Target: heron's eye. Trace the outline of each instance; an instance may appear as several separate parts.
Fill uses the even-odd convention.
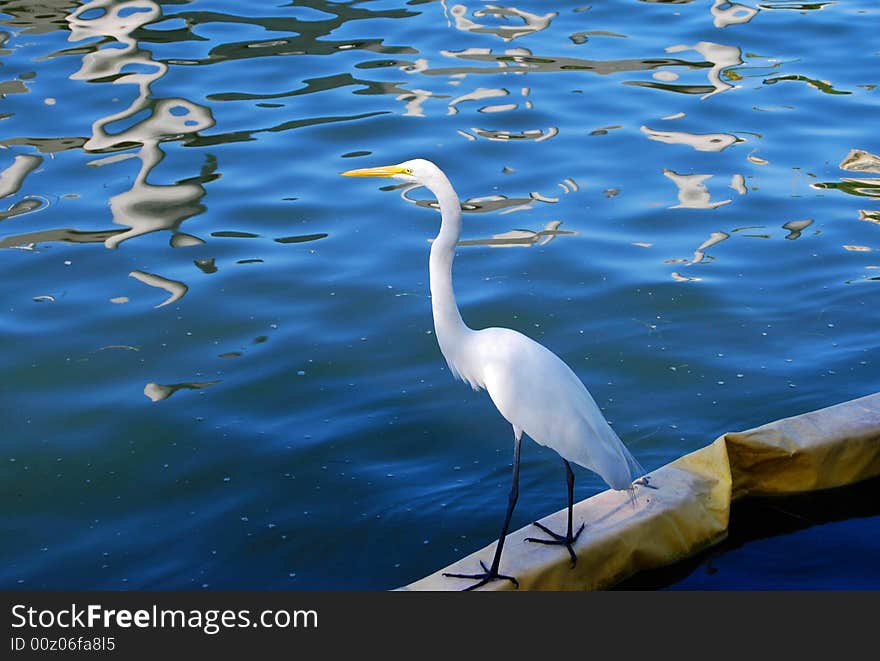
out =
[[[406,170],[405,168],[405,174],[411,176],[413,175],[413,171],[411,168],[407,168]]]

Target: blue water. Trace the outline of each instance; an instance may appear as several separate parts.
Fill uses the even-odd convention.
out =
[[[293,2],[46,0],[38,4],[0,1],[0,312],[0,362],[3,366],[0,451],[0,586],[27,589],[386,589],[410,582],[494,540],[506,501],[512,448],[510,428],[486,398],[453,381],[434,342],[428,292],[426,251],[439,223],[426,192],[337,176],[343,170],[425,157],[444,167],[466,204],[465,233],[454,276],[463,315],[470,326],[506,325],[529,334],[561,355],[583,379],[613,425],[645,467],[654,469],[722,434],[880,391],[877,336],[880,284],[880,161],[877,23],[880,10],[872,0],[812,3],[638,2],[518,2],[516,7],[423,1]],[[564,472],[555,454],[530,443],[524,449],[517,527],[565,505]],[[802,539],[839,560],[824,587],[859,585],[830,525]],[[599,477],[578,471],[577,498],[605,488]],[[853,520],[861,535],[877,538],[880,522],[876,516]],[[764,586],[761,567],[740,572],[746,585]],[[763,542],[783,558],[788,548],[777,537]],[[804,584],[828,567],[803,566]],[[852,149],[868,154],[847,165]]]
[[[732,507],[728,535],[722,542],[697,555],[670,566],[639,573],[618,585],[618,589],[727,590],[877,590],[880,586],[880,568],[876,562],[880,549],[880,536],[874,534],[880,514],[880,477],[844,487],[784,497],[751,498],[737,501]]]

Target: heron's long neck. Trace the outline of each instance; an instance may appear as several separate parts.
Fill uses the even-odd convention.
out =
[[[438,201],[442,217],[441,228],[431,247],[429,264],[432,307],[436,336],[442,352],[449,362],[454,362],[454,348],[460,346],[460,342],[470,331],[461,318],[455,297],[452,281],[452,267],[456,247],[461,231],[461,214],[459,198],[447,180],[430,187]]]

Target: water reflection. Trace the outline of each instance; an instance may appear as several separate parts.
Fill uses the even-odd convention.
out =
[[[110,207],[115,223],[122,225],[127,225],[130,229],[109,238],[104,244],[109,248],[115,248],[125,240],[162,230],[175,230],[185,220],[203,212],[206,208],[199,202],[206,192],[202,184],[215,179],[216,161],[208,155],[200,176],[168,185],[155,185],[147,182],[148,175],[164,156],[157,144],[145,144],[138,156],[142,163],[131,189],[110,198]]]
[[[150,286],[166,290],[171,294],[166,300],[154,306],[156,308],[164,307],[182,298],[188,292],[188,287],[185,283],[173,280],[157,275],[137,270],[129,272],[129,276],[134,278]]]
[[[171,236],[170,243],[171,247],[176,248],[197,246],[205,244],[204,240],[198,237],[180,232],[176,232]]]
[[[678,272],[673,272],[670,274],[674,281],[681,282],[697,282],[702,280],[702,278],[694,276],[685,276]]]
[[[812,2],[808,3],[792,2],[779,2],[771,4],[765,3],[758,6],[765,10],[789,10],[801,12],[815,10],[820,10],[837,3],[834,1],[826,1],[824,2]]]
[[[468,93],[459,96],[455,98],[448,103],[448,114],[453,115],[459,113],[458,106],[459,104],[471,101],[481,101],[492,98],[506,97],[510,94],[508,90],[503,88],[484,88],[480,87]],[[488,106],[484,106],[479,109],[480,112],[485,112]]]
[[[469,75],[502,73],[515,74],[583,71],[606,75],[637,71],[653,71],[652,81],[624,81],[624,84],[651,87],[676,92],[701,95],[705,98],[735,87],[721,79],[723,71],[742,63],[740,48],[709,42],[700,42],[693,46],[674,46],[667,48],[667,52],[680,52],[691,50],[698,52],[706,60],[689,60],[667,57],[598,60],[538,54],[527,48],[507,48],[497,52],[487,47],[470,47],[459,50],[441,50],[440,54],[446,58],[487,64],[484,66],[463,65],[453,66],[435,66],[424,56],[411,61],[390,59],[361,62],[354,66],[363,69],[394,67],[410,75],[445,76],[449,85],[460,85]],[[424,85],[405,90],[395,84],[352,79],[344,84],[356,83],[366,85],[368,89],[356,93],[394,94],[396,99],[405,103],[404,114],[421,117],[427,116],[426,102],[432,99],[449,98],[447,94],[437,92]],[[477,110],[482,113],[508,112],[521,107],[532,109],[532,101],[527,99],[520,104],[510,100],[510,89],[476,86],[470,91],[455,97],[447,105],[447,114],[458,114],[460,105],[468,102],[507,98],[505,103],[483,104]],[[545,140],[558,135],[558,127],[543,129],[515,130],[506,129],[492,130],[476,127],[465,130],[459,127],[456,132],[466,139],[515,140]],[[680,75],[671,68],[690,70],[708,70],[709,85],[674,83]],[[576,43],[589,35],[624,37],[628,36],[605,31],[586,31],[573,36]],[[490,4],[484,13],[501,12],[493,15],[506,15],[507,9]],[[336,117],[325,121],[338,121],[358,118]],[[523,87],[521,96],[528,97],[529,87]],[[472,22],[468,24],[468,31],[479,30]]]
[[[551,12],[541,16],[512,7],[489,4],[473,11],[473,16],[478,19],[489,18],[501,19],[502,25],[490,25],[472,20],[467,17],[468,9],[464,4],[455,4],[449,10],[453,18],[455,27],[459,30],[481,34],[492,34],[508,41],[538,32],[549,27],[551,20],[557,16],[557,12]],[[511,18],[523,20],[521,25],[510,25],[507,20]]]
[[[677,186],[679,204],[671,206],[671,208],[713,209],[731,203],[731,198],[719,201],[712,201],[710,192],[703,183],[715,175],[709,174],[695,174],[685,175],[677,173],[669,169],[664,169],[663,174]]]
[[[471,128],[472,133],[468,133],[463,130],[458,130],[458,134],[468,137],[474,138],[474,134],[479,137],[495,141],[504,141],[515,140],[540,142],[554,137],[559,134],[559,128],[551,126],[545,130],[539,129],[529,129],[521,131],[495,130],[483,129],[476,127]]]
[[[780,82],[790,81],[807,83],[811,87],[827,94],[836,95],[848,95],[853,93],[849,91],[835,89],[829,81],[816,79],[801,75],[792,74],[790,75],[785,75],[768,78],[762,82],[766,85],[771,85]]]
[[[127,108],[98,119],[92,124],[92,135],[84,144],[85,149],[93,151],[111,151],[139,145],[136,156],[141,163],[131,189],[110,198],[110,209],[115,223],[130,228],[106,238],[105,247],[116,248],[125,240],[162,230],[175,229],[185,220],[204,211],[200,201],[205,194],[203,184],[216,178],[216,162],[208,157],[201,173],[192,179],[168,185],[150,184],[147,178],[165,155],[159,143],[170,140],[179,140],[215,125],[209,109],[182,98],[155,99],[150,86],[167,73],[168,64],[153,59],[150,53],[140,48],[132,33],[161,17],[161,8],[151,0],[131,0],[119,3],[109,0],[93,0],[81,6],[68,17],[71,42],[99,39],[106,45],[108,38],[123,47],[104,47],[85,54],[80,68],[70,79],[94,82],[112,80],[112,84],[136,86],[137,96]],[[99,167],[116,162],[112,159],[99,159],[90,164]],[[121,123],[124,127],[114,132],[109,128]]]
[[[743,63],[741,48],[734,46],[730,46],[706,41],[702,41],[692,46],[682,45],[671,46],[665,49],[667,53],[678,53],[692,50],[698,52],[707,60],[711,67],[707,73],[708,81],[710,85],[701,98],[702,100],[737,87],[721,79],[725,70]],[[702,93],[703,90],[697,91],[693,88],[689,89],[679,85],[676,86],[645,82],[640,85],[675,91],[681,91],[691,93]]]
[[[702,243],[700,245],[695,251],[692,259],[689,264],[690,265],[702,263],[706,257],[705,250],[717,244],[730,238],[730,234],[723,232],[717,231],[711,233],[709,238]]]
[[[406,116],[424,117],[425,113],[422,107],[425,101],[437,95],[427,90],[415,89],[398,95],[395,100],[401,101],[405,101],[405,110],[403,114]]]
[[[494,247],[531,247],[535,245],[543,246],[549,244],[556,236],[577,235],[576,231],[558,230],[563,221],[554,220],[547,223],[543,229],[537,231],[525,229],[514,229],[504,233],[496,234],[489,238],[459,241],[458,246],[476,246],[480,245]]]
[[[747,226],[743,227],[739,227],[732,230],[732,233],[735,233],[746,238],[771,239],[770,235],[765,233],[757,234],[744,234],[745,231],[750,230],[756,230],[765,229],[765,226]]]
[[[109,229],[88,231],[65,228],[63,229],[52,229],[7,236],[0,240],[0,248],[17,248],[34,249],[40,243],[57,242],[83,244],[92,243],[103,243],[114,235],[121,233],[122,229]]]
[[[186,23],[188,38],[203,39],[198,32],[235,31],[236,27],[243,33],[248,33],[244,26],[254,27],[261,35],[272,34],[272,38],[246,39],[219,44],[212,48],[206,58],[173,59],[170,63],[192,66],[210,65],[227,60],[239,60],[307,55],[325,56],[351,50],[361,50],[389,55],[416,54],[417,50],[411,47],[386,45],[382,38],[366,38],[335,40],[324,39],[338,29],[372,19],[403,19],[415,16],[419,13],[405,8],[381,9],[370,9],[359,3],[326,2],[310,0],[296,5],[308,7],[319,14],[312,20],[299,19],[288,12],[281,12],[277,15],[253,13],[257,15],[238,15],[217,11],[202,10],[198,5],[191,9],[176,13],[175,17]]]
[[[0,199],[9,196],[17,192],[21,187],[25,178],[32,172],[39,167],[43,160],[42,157],[33,155],[17,155],[12,164],[0,173]]]
[[[643,125],[639,129],[651,139],[668,144],[683,144],[691,147],[698,151],[719,152],[738,142],[743,142],[743,139],[731,134],[721,133],[700,134],[655,130]]]
[[[298,235],[275,238],[274,241],[278,243],[285,244],[300,243],[309,242],[325,238],[329,236],[327,233],[313,233],[315,234]]]
[[[12,1],[2,1],[2,12],[12,18],[0,17],[0,25],[8,26],[23,34],[39,35],[63,29],[69,12],[77,3],[72,0],[66,0]]]
[[[724,0],[715,0],[711,9],[711,13],[714,19],[714,25],[718,28],[724,28],[730,25],[748,23],[758,14],[759,10],[754,8]]]
[[[603,30],[592,30],[590,31],[584,31],[572,34],[569,38],[572,42],[579,45],[587,42],[590,36],[599,36],[629,39],[629,35]]]
[[[852,178],[841,178],[839,182],[827,182],[811,184],[811,187],[819,189],[835,189],[849,194],[863,197],[880,198],[880,179]]]
[[[866,151],[853,149],[846,156],[839,165],[841,169],[849,171],[876,173],[880,174],[880,157]]]
[[[764,229],[764,226],[751,226],[734,228],[728,232],[722,231],[713,231],[694,251],[692,258],[674,258],[665,260],[664,264],[679,264],[688,267],[707,263],[716,259],[711,255],[706,254],[709,249],[731,238],[733,234],[747,238],[771,239],[770,234],[744,234],[744,230]],[[788,240],[796,240],[802,236],[802,232],[815,222],[811,219],[788,221],[782,225],[782,229],[787,230],[787,234],[784,238]],[[671,276],[678,281],[697,281],[701,278],[687,276],[675,271]],[[651,244],[635,243],[641,246],[647,247]],[[853,249],[852,245],[847,249]]]
[[[211,274],[216,273],[218,269],[215,262],[215,258],[194,259],[194,263],[199,270],[206,274]]]
[[[198,382],[187,382],[165,385],[151,382],[146,384],[144,388],[144,395],[154,402],[160,401],[166,399],[179,390],[197,390],[206,388],[219,383],[219,379],[214,381]]]
[[[815,222],[811,219],[803,219],[805,220],[790,221],[786,222],[782,227],[787,230],[789,230],[789,234],[785,238],[788,240],[794,240],[800,238],[803,231]]]
[[[558,229],[563,221],[554,220],[549,222],[540,230],[521,229],[517,228],[485,238],[463,240],[459,241],[458,246],[522,247],[545,246],[558,236],[578,235],[576,231]],[[508,197],[504,195],[495,195],[467,198],[461,202],[462,213],[486,213],[497,212],[501,215],[531,209],[534,202],[551,204],[559,202],[560,198],[545,195],[533,190],[528,197]],[[411,191],[423,188],[419,185],[401,184],[382,187],[383,190],[400,190],[401,199],[420,207],[440,210],[435,199],[420,199],[410,196]],[[567,178],[558,184],[565,194],[579,191],[579,186],[573,178]]]
[[[839,182],[823,182],[811,184],[812,189],[830,189],[839,190],[848,194],[864,197],[880,198],[880,178],[854,178],[842,177]],[[869,174],[880,173],[880,157],[864,150],[852,149],[843,159],[839,165],[842,170],[856,172],[864,172]],[[860,215],[869,213],[860,211]]]
[[[498,74],[500,69],[515,73],[537,72],[544,73],[571,71],[588,71],[603,75],[635,71],[646,71],[675,66],[702,69],[710,67],[710,63],[669,58],[594,60],[570,57],[535,55],[530,49],[521,48],[509,49],[497,54],[490,49],[473,47],[456,51],[444,50],[440,53],[449,58],[489,63],[494,66],[480,67],[475,66],[426,68],[420,73],[437,76],[457,76],[473,74]],[[720,67],[722,69],[732,64],[727,63]],[[719,47],[719,53],[722,49],[731,47]],[[681,50],[690,50],[687,46]]]
[[[461,201],[461,209],[463,213],[488,213],[497,212],[501,215],[531,209],[534,202],[549,203],[558,203],[561,198],[544,195],[537,191],[531,191],[527,197],[509,197],[505,195],[493,195],[467,198]],[[411,192],[423,186],[404,183],[382,187],[382,190],[400,190],[400,195],[403,200],[420,207],[439,210],[439,206],[435,199],[420,199],[410,196]],[[576,192],[580,189],[575,179],[566,178],[558,184],[565,194]],[[320,239],[327,235],[309,235],[308,240],[313,236]]]
[[[0,221],[17,216],[23,215],[29,213],[42,209],[48,206],[48,201],[43,198],[27,197],[11,205],[4,211],[0,211]]]

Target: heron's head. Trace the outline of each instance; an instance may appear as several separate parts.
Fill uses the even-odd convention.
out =
[[[392,178],[410,183],[419,184],[431,188],[434,183],[445,180],[445,176],[439,168],[431,162],[423,159],[413,159],[394,165],[358,169],[341,172],[342,176],[371,177],[379,177]]]

